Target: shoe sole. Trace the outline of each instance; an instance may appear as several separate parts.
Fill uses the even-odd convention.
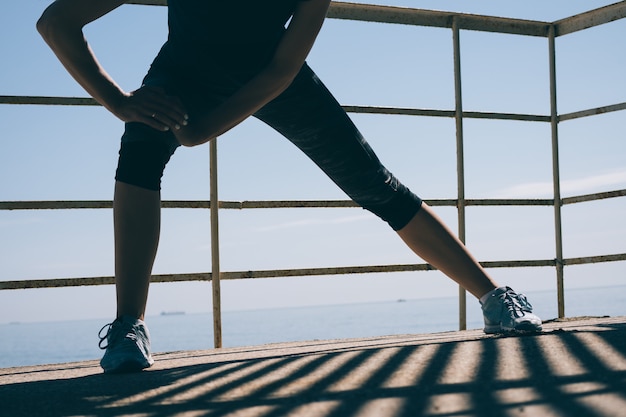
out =
[[[528,322],[520,324],[517,328],[504,328],[499,325],[486,327],[483,329],[485,334],[521,334],[538,333],[542,331],[542,326]]]
[[[139,372],[153,365],[153,361],[142,361],[129,360],[107,367],[103,367],[104,372],[108,374],[115,374],[130,373]]]

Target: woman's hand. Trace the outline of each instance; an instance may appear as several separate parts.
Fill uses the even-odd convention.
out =
[[[175,133],[179,131],[188,124],[188,115],[181,101],[175,96],[168,95],[163,88],[155,86],[144,86],[133,92],[124,94],[117,102],[111,106],[111,110],[117,117],[126,122],[139,122],[161,131],[166,131],[170,130]]]
[[[161,87],[145,86],[131,93],[124,92],[100,65],[83,34],[84,26],[124,4],[128,0],[101,0],[95,1],[73,0],[56,0],[44,12],[37,23],[37,29],[68,71],[91,96],[120,119],[126,122],[140,122],[160,131],[179,130],[187,123],[186,111],[178,98],[167,94]]]

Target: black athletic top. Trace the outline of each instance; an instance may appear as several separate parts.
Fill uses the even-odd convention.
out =
[[[221,66],[262,65],[270,58],[285,29],[286,25],[293,13],[299,0],[168,0],[169,37],[166,48],[173,59],[180,64],[217,63]]]

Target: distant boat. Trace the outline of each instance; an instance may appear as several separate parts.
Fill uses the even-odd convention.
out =
[[[178,315],[183,315],[186,313],[183,311],[162,311],[161,314],[161,316]]]

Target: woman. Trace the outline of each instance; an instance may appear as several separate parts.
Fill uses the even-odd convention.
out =
[[[122,90],[99,64],[81,32],[84,26],[124,4],[125,0],[102,0],[95,2],[80,0],[58,0],[47,8],[37,23],[38,30],[72,76],[102,105],[127,124],[121,143],[114,195],[115,261],[117,319],[107,327],[106,351],[101,363],[105,372],[137,371],[152,365],[148,332],[143,321],[150,276],[158,244],[160,221],[160,182],[164,167],[178,146],[194,146],[205,143],[227,131],[252,115],[270,125],[301,149],[340,187],[355,201],[387,222],[416,254],[446,274],[479,299],[483,309],[486,333],[541,331],[541,323],[524,296],[506,287],[499,287],[427,205],[394,177],[382,164],[341,107],[305,62],[325,19],[330,0],[215,1],[203,0],[168,0],[169,35],[139,89],[129,93]]]

